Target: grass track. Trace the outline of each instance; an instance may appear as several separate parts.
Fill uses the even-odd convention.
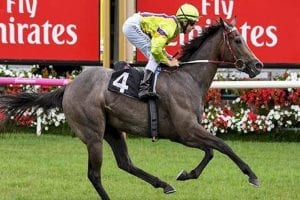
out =
[[[177,189],[176,193],[166,196],[161,189],[155,189],[148,184],[124,172],[117,167],[115,161],[107,143],[104,146],[104,161],[102,170],[104,186],[112,199],[121,200],[137,200],[141,199],[150,200],[202,200],[216,200],[265,199],[296,200],[300,199],[300,143],[295,143],[240,141],[226,141],[240,157],[244,159],[256,173],[261,182],[261,187],[257,189],[247,184],[247,179],[227,157],[216,151],[214,158],[198,179],[184,182],[175,181],[176,176],[181,169],[192,170],[203,157],[203,153],[196,149],[191,149],[163,139],[153,144],[150,139],[128,138],[128,145],[132,160],[136,165],[169,183]],[[69,200],[73,199],[86,200],[99,199],[86,176],[87,172],[87,155],[85,146],[77,139],[69,136],[45,135],[38,137],[32,134],[1,134],[0,139],[0,200]]]

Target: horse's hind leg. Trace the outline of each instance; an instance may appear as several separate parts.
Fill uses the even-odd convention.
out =
[[[77,116],[74,121],[73,118],[68,118],[69,125],[79,138],[82,142],[86,144],[88,153],[88,173],[87,175],[90,181],[99,195],[103,200],[108,200],[109,197],[101,183],[101,170],[103,155],[103,138],[105,126],[105,118],[100,118],[101,120],[93,122],[91,118],[89,119],[81,116]],[[99,119],[96,116],[95,119]]]
[[[101,180],[101,175],[102,157],[102,142],[96,138],[87,143],[88,157],[88,177],[91,182],[96,190],[103,200],[108,200],[109,198],[107,194],[102,185]]]
[[[190,172],[189,173],[184,170],[183,170],[178,174],[177,179],[177,180],[181,180],[196,179],[200,176],[202,172],[209,162],[213,157],[213,149],[209,148],[203,148],[203,149],[205,153],[204,157],[198,166]]]
[[[175,192],[176,190],[171,186],[165,182],[162,181],[158,178],[140,169],[133,164],[129,156],[127,146],[124,135],[122,133],[111,127],[107,127],[104,138],[109,144],[111,147],[115,156],[119,168],[120,168],[135,176],[136,176],[149,183],[154,187],[157,188],[163,188],[164,192],[164,193],[169,194]]]

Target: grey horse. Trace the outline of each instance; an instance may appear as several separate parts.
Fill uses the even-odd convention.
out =
[[[205,29],[200,36],[193,39],[183,47],[182,54],[179,59],[182,65],[175,70],[166,72],[161,72],[157,80],[156,91],[159,97],[159,136],[189,147],[197,148],[205,152],[204,157],[194,169],[189,172],[184,170],[179,173],[177,180],[186,180],[198,178],[213,156],[213,150],[217,150],[226,155],[237,165],[244,174],[248,176],[248,181],[255,186],[259,186],[258,178],[250,168],[224,141],[208,132],[200,123],[204,108],[204,97],[210,87],[219,65],[225,63],[234,65],[237,69],[246,73],[252,78],[259,74],[263,65],[249,48],[235,26],[235,19],[230,23],[221,20],[219,22]],[[138,177],[147,182],[156,188],[162,188],[166,194],[175,192],[174,188],[164,181],[144,171],[133,164],[129,156],[125,136],[121,132],[148,137],[148,124],[147,103],[115,93],[108,90],[108,83],[114,70],[100,67],[85,70],[68,85],[49,93],[40,94],[36,93],[22,93],[15,95],[4,95],[0,97],[0,109],[9,115],[14,116],[20,115],[26,110],[32,107],[48,109],[57,107],[62,109],[69,125],[76,135],[86,145],[88,152],[88,177],[101,199],[110,199],[101,182],[101,168],[103,155],[103,140],[107,141],[111,148],[117,161],[118,167],[133,175]]]

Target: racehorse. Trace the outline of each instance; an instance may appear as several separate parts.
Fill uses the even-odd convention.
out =
[[[263,65],[249,48],[235,26],[235,19],[229,23],[221,19],[217,23],[204,29],[202,33],[182,47],[182,53],[179,59],[182,65],[175,70],[160,73],[156,86],[156,91],[159,97],[159,136],[192,148],[197,148],[205,152],[204,157],[194,169],[189,172],[182,170],[176,178],[181,181],[198,178],[213,156],[214,149],[228,156],[248,178],[249,183],[255,186],[259,186],[258,178],[248,165],[221,139],[208,132],[200,123],[204,108],[204,97],[210,87],[219,65],[225,63],[234,65],[238,70],[246,73],[252,78],[259,74]],[[135,166],[129,157],[125,136],[121,132],[148,137],[148,125],[147,104],[134,98],[130,98],[107,90],[109,80],[114,70],[100,67],[86,69],[70,83],[49,93],[22,93],[15,95],[4,95],[0,97],[0,109],[11,116],[20,115],[31,107],[48,109],[57,107],[62,109],[70,127],[86,146],[88,151],[88,177],[101,199],[110,199],[101,182],[101,171],[103,147],[103,140],[107,141],[113,151],[118,167],[158,188],[162,188],[167,195],[176,191],[171,185]]]

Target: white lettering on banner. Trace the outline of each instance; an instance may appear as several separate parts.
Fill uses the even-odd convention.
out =
[[[224,14],[226,17],[226,19],[230,19],[232,17],[234,2],[234,0],[228,0],[230,1],[222,0],[213,0],[212,3],[208,2],[210,0],[202,0],[202,4],[201,13],[203,15],[208,15],[209,11],[209,9],[213,9],[213,14],[216,15]],[[212,4],[213,2],[213,6]]]
[[[12,8],[13,6],[17,6],[18,8],[19,13],[28,13],[31,18],[34,18],[36,14],[37,8],[37,0],[18,0],[18,3],[20,4],[16,5],[16,0],[7,0],[7,13],[13,13]]]
[[[278,39],[275,33],[277,30],[278,29],[274,26],[269,26],[265,28],[261,26],[256,26],[252,27],[246,22],[240,27],[242,35],[247,43],[248,33],[249,31],[250,33],[250,42],[254,45],[252,46],[261,47],[265,46],[269,47],[273,47],[278,43]],[[263,41],[259,42],[258,40],[262,40],[260,39],[266,35],[270,41]]]
[[[27,43],[32,45],[33,44],[43,44],[48,45],[52,43],[59,45],[67,44],[70,45],[74,45],[78,41],[78,37],[76,33],[77,26],[74,24],[69,24],[65,25],[59,24],[52,24],[47,20],[43,25],[37,24],[29,24],[15,23],[15,18],[10,16],[8,25],[4,23],[0,22],[0,33],[1,37],[0,40],[0,44],[23,44]],[[62,36],[66,33],[65,37]]]
[[[241,34],[247,43],[247,39],[249,36],[251,44],[256,47],[264,47],[262,46],[271,47],[275,47],[278,42],[278,38],[276,34],[277,29],[276,26],[272,26],[272,25],[265,28],[262,26],[254,26],[252,27],[246,22],[238,28],[241,30]],[[174,41],[170,43],[169,42],[169,46],[177,46],[179,41],[179,45],[184,45],[186,41],[188,41],[195,37],[197,37],[198,34],[202,32],[202,28],[201,27],[196,25],[194,28],[195,30],[189,33],[188,37],[187,38],[184,34],[180,34],[178,38],[178,41]]]
[[[274,47],[278,42],[278,38],[274,32],[278,31],[276,30],[278,29],[274,26],[270,26],[266,28],[266,33],[271,40],[271,42],[266,42],[266,46],[270,47]]]
[[[62,45],[66,44],[69,45],[73,45],[77,43],[78,39],[77,32],[76,34],[77,26],[74,24],[51,24],[47,19],[44,24],[26,23],[19,23],[17,19],[13,16],[10,16],[8,23],[1,21],[0,24],[0,33],[1,37],[0,40],[0,44],[24,44],[39,45],[43,44],[48,45],[52,43],[58,45]],[[7,0],[6,12],[9,14],[19,13],[20,14],[28,14],[29,18],[35,18],[37,13],[38,5],[38,0]]]
[[[178,37],[178,41],[175,41],[169,44],[169,46],[176,46],[179,44],[184,46],[185,42],[190,40],[198,35],[202,32],[202,28],[210,26],[214,20],[216,20],[219,15],[226,16],[227,21],[228,20],[232,19],[233,15],[234,5],[234,0],[200,0],[200,4],[201,12],[200,12],[204,19],[204,21],[200,21],[200,26],[196,25],[191,33],[190,32],[187,38],[183,33]],[[240,27],[238,27],[245,41],[249,40],[249,43],[256,47],[275,47],[278,43],[278,38],[276,32],[278,31],[276,26],[272,25],[267,26],[255,25],[249,26],[248,22],[244,22]],[[215,19],[206,18],[207,16],[214,16]]]

